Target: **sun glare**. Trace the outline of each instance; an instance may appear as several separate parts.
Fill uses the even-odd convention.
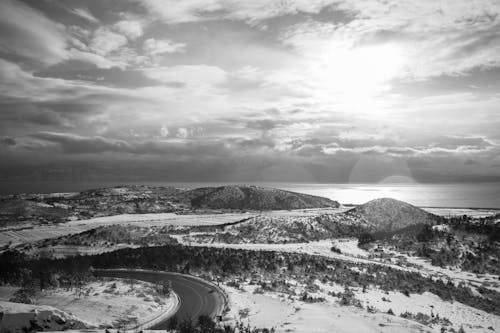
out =
[[[362,47],[350,49],[332,49],[316,60],[314,67],[315,84],[322,99],[330,100],[334,100],[336,104],[340,103],[355,108],[365,108],[368,102],[373,105],[373,98],[381,93],[388,90],[390,86],[390,80],[400,75],[403,65],[404,58],[400,48],[392,45],[381,45],[377,46]]]

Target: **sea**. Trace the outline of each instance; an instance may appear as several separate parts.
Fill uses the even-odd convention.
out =
[[[424,184],[414,183],[406,184],[325,184],[289,183],[260,183],[239,183],[237,184],[255,185],[273,187],[308,194],[321,196],[336,200],[343,204],[361,204],[376,198],[388,197],[404,201],[420,207],[471,208],[500,209],[500,182],[482,183]],[[162,186],[172,186],[190,188],[225,185],[238,183],[200,183],[178,182],[129,182],[125,181],[113,182],[50,181],[33,181],[29,182],[17,181],[0,181],[0,194],[39,193],[66,192],[74,192],[88,189],[133,184],[140,184]]]

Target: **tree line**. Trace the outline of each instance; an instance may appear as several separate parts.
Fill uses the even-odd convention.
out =
[[[348,262],[333,258],[305,254],[268,251],[256,251],[224,248],[194,247],[175,244],[170,245],[131,249],[124,249],[92,256],[82,256],[60,259],[30,259],[23,254],[16,251],[7,251],[0,255],[0,282],[21,285],[33,285],[42,289],[57,283],[69,285],[75,285],[86,279],[92,279],[91,268],[137,268],[168,271],[214,277],[226,281],[232,279],[250,279],[254,277],[270,280],[288,280],[292,278],[305,283],[317,279],[350,287],[376,286],[387,291],[399,291],[405,293],[416,293],[431,292],[446,300],[455,300],[485,311],[500,314],[500,293],[484,289],[482,297],[474,294],[471,289],[462,284],[456,285],[449,281],[435,280],[430,277],[424,277],[418,273],[374,264]]]

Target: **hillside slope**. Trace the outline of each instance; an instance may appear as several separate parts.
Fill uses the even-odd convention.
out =
[[[69,210],[62,207],[54,206],[41,202],[37,202],[15,198],[13,199],[0,199],[0,227],[7,227],[16,225],[23,222],[37,222],[41,223],[56,222],[64,222],[71,212]]]
[[[192,237],[187,237],[197,242],[250,243],[283,243],[292,242],[296,243],[346,237],[357,237],[366,232],[385,237],[397,234],[416,234],[427,224],[433,225],[440,221],[440,217],[431,214],[419,208],[398,200],[384,198],[374,200],[344,213],[328,214],[323,214],[316,216],[256,216],[241,222],[221,227],[220,230],[208,232],[201,229]]]
[[[125,214],[172,213],[182,214],[191,213],[204,213],[211,210],[285,210],[315,208],[335,208],[340,206],[338,202],[325,198],[276,189],[251,186],[232,186],[208,187],[193,189],[170,187],[138,185],[127,185],[113,187],[88,190],[77,193],[55,194],[24,194],[0,196],[0,227],[4,227],[18,224],[22,221],[40,223],[59,223],[71,220]]]
[[[347,216],[358,219],[359,223],[365,225],[373,231],[380,232],[389,232],[424,224],[435,224],[440,218],[419,208],[405,202],[389,198],[380,198],[368,202],[349,211],[344,213]]]
[[[267,210],[282,210],[299,209],[316,208],[339,207],[339,203],[326,198],[298,193],[278,189],[253,186],[234,186],[208,187],[195,189],[188,191],[184,194],[190,201],[192,208],[230,209]]]
[[[205,227],[194,227],[189,231],[193,233],[184,239],[201,243],[211,243],[215,242],[230,243],[300,243],[328,239],[347,237],[356,237],[369,230],[353,218],[340,214],[322,214],[317,216],[271,216],[261,215],[249,218],[239,222],[226,225]]]

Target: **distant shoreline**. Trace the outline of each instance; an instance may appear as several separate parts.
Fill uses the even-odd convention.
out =
[[[326,184],[316,183],[238,182],[244,184],[275,188],[323,197],[343,203],[347,206],[355,206],[377,198],[388,197],[403,201],[419,207],[427,207],[433,209],[441,209],[500,210],[500,183],[496,182],[490,183],[441,183],[407,184],[400,183],[392,184],[352,184],[338,183]],[[39,194],[78,192],[93,189],[123,186],[135,186],[142,185],[146,186],[163,187],[171,186],[181,188],[215,187],[239,183],[237,182],[164,182],[130,181],[104,182],[92,181],[88,182],[72,181],[57,181],[53,182],[43,181],[33,182],[0,180],[0,195]]]
[[[442,209],[461,210],[489,210],[500,211],[500,208],[490,207],[464,207],[444,206],[427,206],[423,205],[425,206],[416,206],[423,209],[427,208],[434,209]],[[343,206],[348,207],[357,207],[363,205],[361,204],[350,204],[352,203],[347,204],[341,203]]]

